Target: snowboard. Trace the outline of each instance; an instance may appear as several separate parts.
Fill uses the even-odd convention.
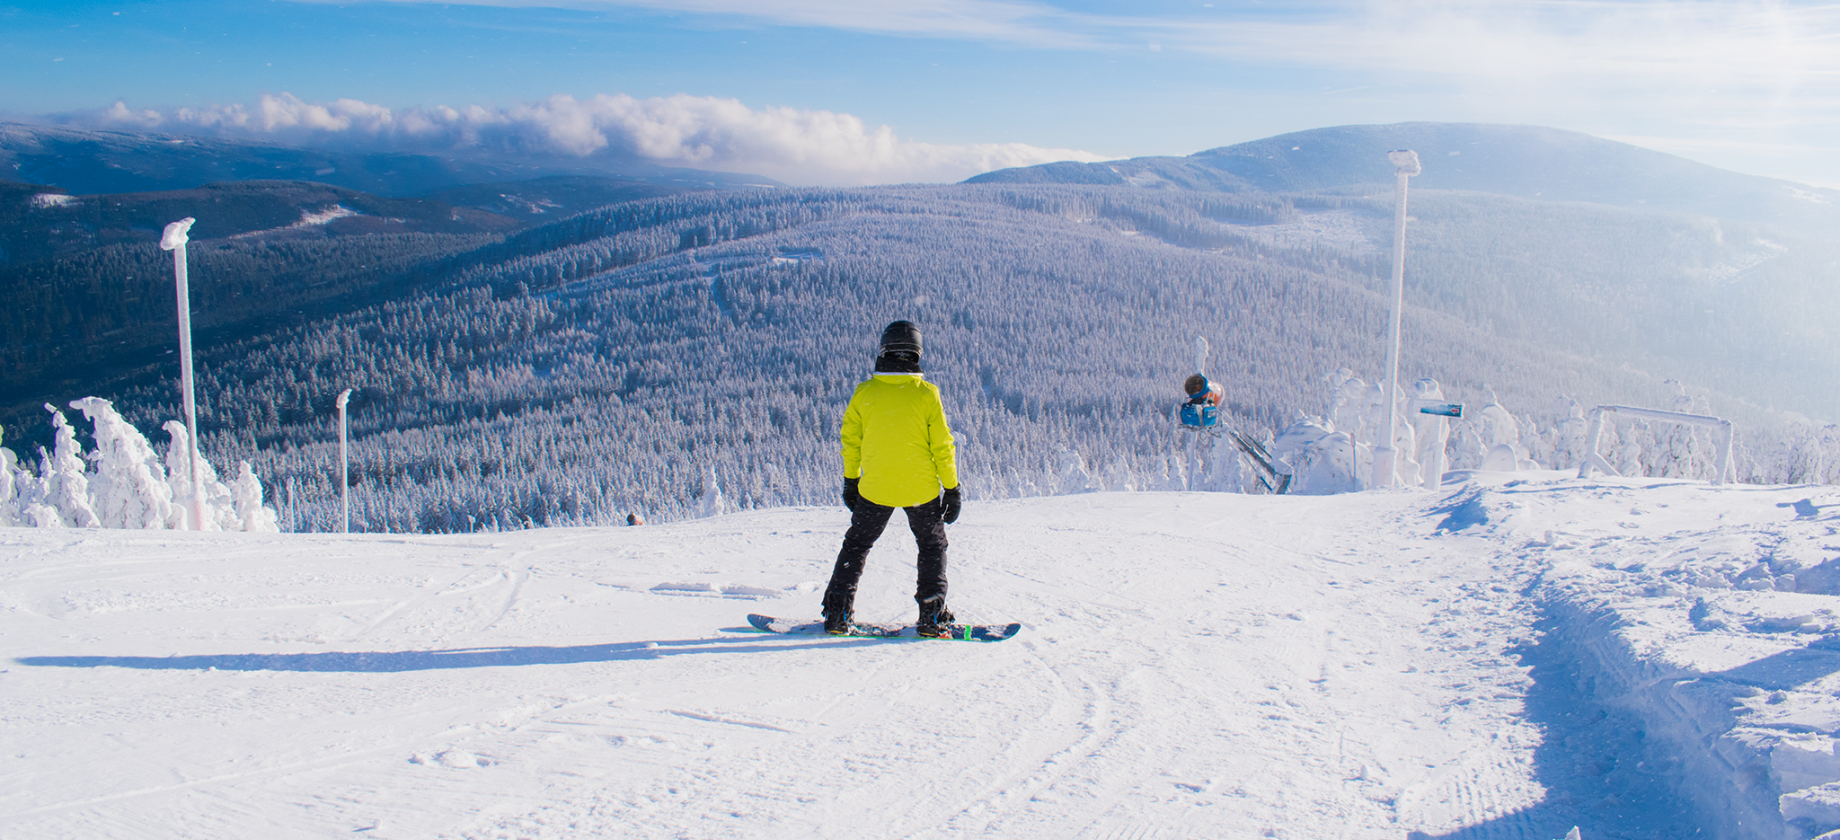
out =
[[[1021,623],[995,625],[976,625],[950,624],[951,635],[943,637],[926,637],[918,635],[913,625],[854,623],[848,636],[871,638],[889,638],[925,639],[938,638],[965,641],[993,642],[1006,640],[1017,634],[1021,628]],[[822,622],[800,622],[751,613],[747,619],[754,628],[766,632],[800,635],[827,635]]]

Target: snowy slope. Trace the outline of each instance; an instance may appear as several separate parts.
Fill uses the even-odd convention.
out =
[[[1022,620],[1022,635],[998,644],[776,636],[747,631],[746,612],[812,617],[846,518],[840,507],[765,511],[653,527],[411,537],[0,529],[0,837],[13,838],[472,837],[1006,837],[1557,838],[1577,824],[1585,837],[1782,837],[1756,826],[1729,828],[1698,805],[1733,789],[1732,777],[1646,721],[1667,711],[1640,691],[1782,655],[1820,637],[1826,617],[1769,625],[1757,595],[1838,603],[1832,596],[1729,588],[1755,585],[1710,571],[1803,537],[1828,554],[1837,510],[1805,488],[1733,489],[1540,475],[1533,483],[1306,498],[1137,492],[974,503],[952,532],[953,606],[964,620]],[[1679,726],[1762,732],[1793,711],[1804,746],[1832,742],[1834,697],[1814,680],[1774,687],[1715,717],[1687,708]],[[895,526],[871,558],[858,611],[866,619],[911,619],[912,538]],[[1821,775],[1762,777],[1740,801]],[[1701,597],[1724,624],[1686,618]]]

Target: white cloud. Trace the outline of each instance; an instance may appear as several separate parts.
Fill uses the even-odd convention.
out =
[[[1792,77],[1833,79],[1840,71],[1840,5],[1796,6],[1766,2],[1679,2],[1672,0],[1582,2],[1578,0],[1475,0],[1452,2],[1417,1],[1339,5],[1326,14],[1303,13],[1285,19],[1244,20],[1184,26],[1164,36],[1167,43],[1239,60],[1287,62],[1315,67],[1371,68],[1451,75],[1585,77],[1621,84],[1644,80],[1676,84],[1777,82]]]
[[[763,174],[792,184],[821,185],[955,181],[993,169],[1063,160],[1101,160],[1101,156],[1080,150],[1045,148],[1018,143],[937,144],[901,139],[889,126],[869,127],[858,117],[828,111],[750,107],[736,100],[682,95],[644,99],[618,94],[576,99],[568,94],[497,109],[478,106],[396,109],[351,99],[314,104],[284,93],[264,96],[252,107],[236,104],[162,113],[152,110],[133,111],[121,102],[97,115],[102,124],[190,129],[229,135],[258,135],[299,142],[428,150],[522,151],[580,158],[609,150],[664,165]]]
[[[112,124],[131,127],[152,128],[159,126],[164,120],[164,116],[157,111],[149,109],[134,111],[128,108],[124,102],[119,101],[104,112],[103,119]]]

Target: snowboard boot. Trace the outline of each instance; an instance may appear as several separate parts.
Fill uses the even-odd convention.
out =
[[[848,635],[851,631],[853,617],[852,598],[845,596],[828,596],[823,606],[824,630],[830,635]]]
[[[947,608],[943,596],[936,596],[920,602],[919,607],[919,618],[916,625],[916,634],[925,637],[942,638],[950,635],[950,624],[956,619]]]

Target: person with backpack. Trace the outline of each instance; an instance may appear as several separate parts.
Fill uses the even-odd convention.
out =
[[[824,630],[835,635],[850,633],[855,595],[868,553],[897,507],[903,509],[918,546],[916,600],[920,608],[916,630],[922,636],[945,637],[955,616],[946,608],[946,524],[955,522],[961,510],[962,492],[956,465],[955,443],[945,416],[938,386],[924,380],[920,365],[922,350],[920,329],[910,321],[897,320],[883,330],[871,378],[857,386],[845,410],[840,432],[844,471],[842,499],[853,515],[823,599]]]

